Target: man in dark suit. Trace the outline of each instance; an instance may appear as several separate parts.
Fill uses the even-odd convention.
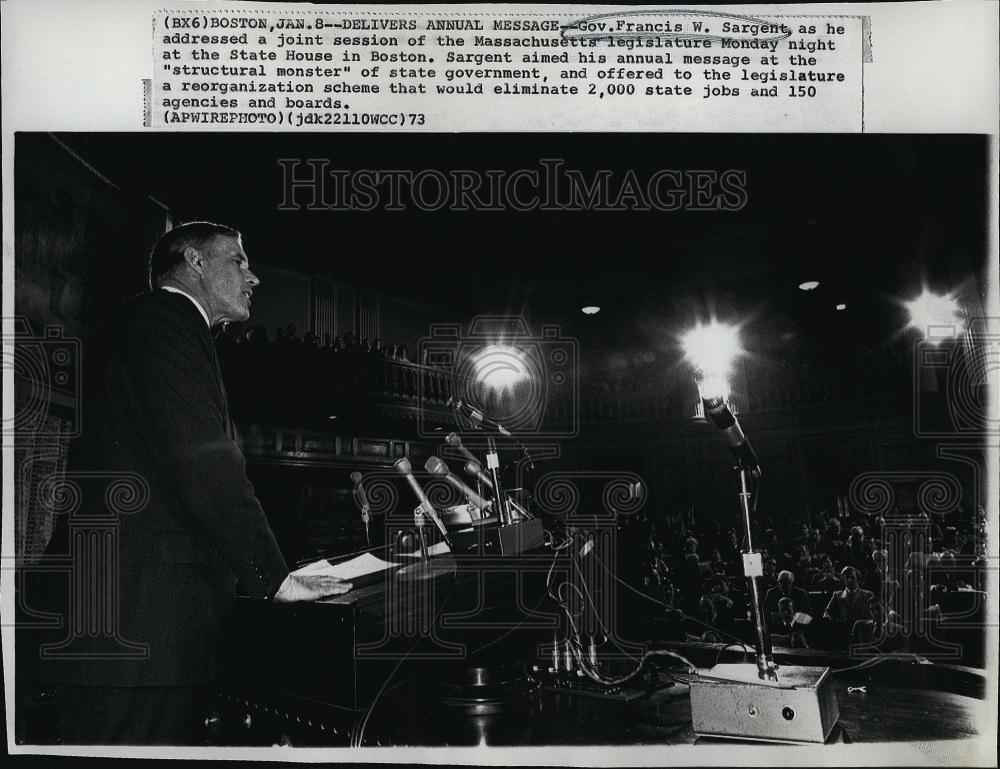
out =
[[[788,598],[792,601],[794,612],[812,615],[812,611],[808,594],[802,589],[794,586],[795,578],[793,573],[787,570],[783,570],[778,574],[776,587],[769,589],[765,595],[764,602],[765,618],[770,619],[773,615],[778,613],[778,604],[780,599]]]
[[[90,469],[108,474],[127,473],[148,485],[148,503],[138,512],[116,515],[106,509],[99,514],[114,520],[117,569],[87,551],[73,553],[76,574],[109,569],[114,589],[105,595],[104,616],[113,616],[123,654],[96,653],[77,642],[72,655],[51,653],[43,674],[56,682],[63,744],[182,744],[196,742],[219,662],[221,624],[239,586],[253,598],[284,601],[310,600],[350,590],[350,585],[324,576],[302,577],[290,573],[245,471],[245,461],[234,435],[211,330],[223,322],[248,320],[253,289],[260,283],[250,269],[239,232],[216,224],[197,222],[175,228],[160,239],[149,262],[150,290],[123,305],[114,324],[108,368],[96,412],[89,412],[85,428]]]
[[[851,566],[847,566],[842,569],[841,574],[846,588],[833,594],[824,612],[824,618],[845,622],[849,628],[853,628],[855,623],[859,621],[867,621],[872,619],[872,612],[871,608],[874,601],[874,596],[871,592],[860,587],[860,581],[857,569]]]
[[[783,596],[777,603],[777,621],[770,629],[772,641],[775,646],[782,646],[788,648],[810,648],[805,638],[805,632],[808,626],[796,620],[797,613],[795,612],[792,599]]]

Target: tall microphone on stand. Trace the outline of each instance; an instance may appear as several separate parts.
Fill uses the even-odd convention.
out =
[[[761,554],[753,549],[751,526],[752,505],[750,488],[753,479],[759,479],[762,473],[757,455],[723,397],[714,395],[702,398],[705,415],[724,435],[727,445],[735,460],[740,479],[740,499],[746,548],[743,554],[744,572],[751,589],[751,606],[758,639],[756,658],[759,679],[774,681],[778,680],[773,658],[770,635],[767,630],[761,602],[759,579],[763,574]]]
[[[445,542],[452,548],[452,544],[445,526],[427,497],[424,491],[412,473],[412,467],[410,462],[407,457],[402,457],[393,464],[398,472],[405,476],[409,484],[420,502],[421,509],[432,519],[439,530]]]
[[[466,497],[472,505],[480,509],[483,514],[488,504],[485,499],[451,472],[447,464],[436,456],[428,457],[424,468],[430,473],[444,479]]]

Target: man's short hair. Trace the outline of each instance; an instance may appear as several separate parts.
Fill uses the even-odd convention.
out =
[[[841,576],[846,577],[848,573],[852,573],[856,576],[860,575],[858,571],[854,566],[845,566],[841,571]]]
[[[778,600],[778,607],[780,608],[785,605],[788,605],[794,607],[792,599],[788,597],[783,597]]]
[[[197,221],[179,225],[162,236],[151,252],[148,265],[148,277],[150,289],[157,287],[162,279],[171,275],[184,260],[184,252],[189,247],[200,249],[217,236],[242,237],[240,232],[227,226],[205,221]]]
[[[781,570],[777,576],[777,580],[780,581],[784,578],[789,579],[793,584],[795,580],[794,574],[790,571],[786,570]]]

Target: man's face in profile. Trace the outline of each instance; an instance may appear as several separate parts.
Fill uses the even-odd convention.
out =
[[[258,278],[250,271],[248,260],[239,237],[220,235],[212,239],[203,249],[204,262],[203,283],[210,306],[210,316],[221,322],[230,321],[246,321],[249,317],[252,290],[259,284]]]

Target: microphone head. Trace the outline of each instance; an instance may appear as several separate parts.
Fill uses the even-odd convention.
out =
[[[464,468],[467,473],[474,476],[478,476],[479,473],[482,472],[482,468],[479,464],[475,462],[470,460],[465,464]]]
[[[430,474],[440,476],[447,476],[450,472],[446,463],[438,457],[434,456],[430,456],[425,463],[425,468]]]
[[[721,398],[713,398],[709,399],[703,399],[703,404],[706,417],[720,430],[725,430],[733,426],[736,421],[725,400]]]
[[[412,474],[412,467],[408,457],[402,457],[393,464],[395,468],[400,474],[407,475]]]
[[[360,484],[362,480],[362,475],[359,471],[355,471],[351,473],[350,478],[351,482],[356,485]]]
[[[457,447],[461,446],[462,444],[461,438],[459,437],[457,433],[453,432],[448,434],[445,438],[445,443],[450,446]]]

